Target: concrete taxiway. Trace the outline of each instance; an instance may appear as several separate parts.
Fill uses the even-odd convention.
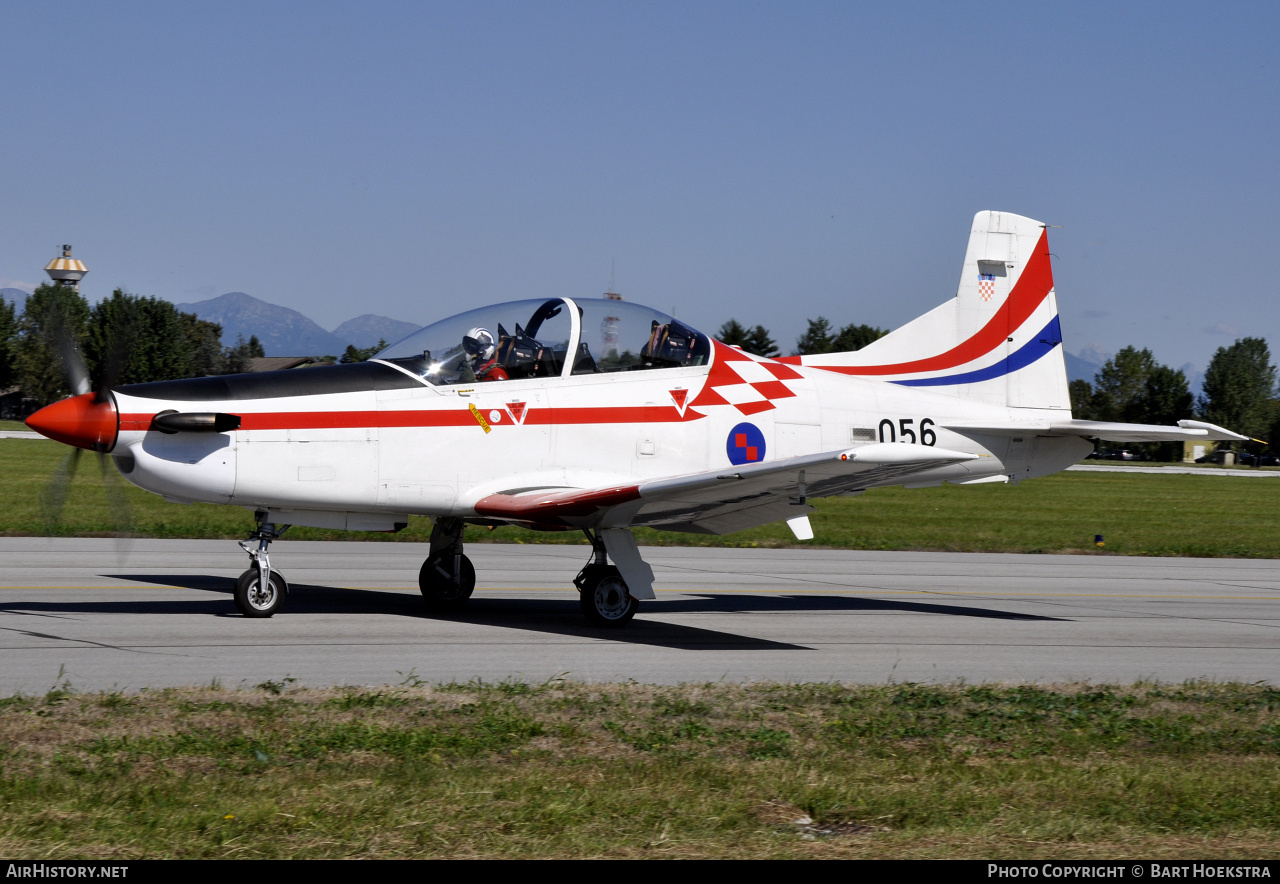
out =
[[[1280,561],[1190,559],[745,549],[647,548],[660,595],[623,631],[594,630],[582,620],[570,582],[587,557],[586,546],[471,545],[479,586],[468,610],[457,616],[428,616],[415,586],[423,544],[276,542],[271,558],[294,587],[285,609],[270,620],[246,620],[234,609],[230,586],[248,558],[230,541],[3,538],[0,549],[0,695],[44,692],[63,679],[79,690],[125,690],[184,685],[248,686],[291,678],[309,686],[571,677],[585,680],[660,683],[717,681],[1002,682],[1242,680],[1280,683]]]

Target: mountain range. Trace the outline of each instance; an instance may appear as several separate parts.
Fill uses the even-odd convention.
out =
[[[1097,372],[1101,369],[1100,365],[1065,351],[1064,355],[1068,377],[1070,381],[1082,379],[1093,385]]]
[[[255,335],[261,343],[267,356],[304,356],[341,355],[349,344],[359,348],[373,347],[380,339],[391,343],[418,329],[419,325],[372,314],[365,314],[346,321],[330,332],[298,311],[263,301],[242,292],[233,292],[200,302],[176,304],[178,310],[196,315],[201,319],[216,322],[222,326],[222,341],[225,346],[234,346],[241,335],[246,340]]]
[[[16,308],[16,313],[22,313],[28,293],[22,289],[6,287],[0,289],[0,299],[14,304]]]

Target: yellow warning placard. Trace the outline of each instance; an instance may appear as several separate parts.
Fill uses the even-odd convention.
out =
[[[474,403],[469,404],[469,409],[472,415],[482,428],[486,434],[491,431],[491,427],[489,423]]]

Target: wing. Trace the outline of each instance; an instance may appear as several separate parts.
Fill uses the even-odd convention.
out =
[[[477,514],[535,528],[651,526],[696,533],[724,534],[808,513],[807,498],[854,493],[873,486],[915,477],[940,467],[976,459],[979,455],[905,443],[878,443],[845,450],[796,457],[626,485],[592,489],[543,488],[491,494],[474,504]]]
[[[1191,420],[1180,420],[1177,426],[1152,425],[1078,420],[1032,420],[1001,423],[948,422],[941,425],[947,429],[965,434],[1074,436],[1124,442],[1202,441],[1245,441],[1249,438],[1210,423]]]

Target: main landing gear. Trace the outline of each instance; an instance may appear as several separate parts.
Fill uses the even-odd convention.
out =
[[[250,557],[251,565],[235,582],[234,599],[237,608],[247,618],[268,618],[278,611],[288,591],[288,585],[282,575],[271,570],[268,553],[269,544],[289,529],[289,525],[280,526],[264,521],[266,513],[259,513],[255,529],[246,540],[238,543]]]
[[[430,552],[420,571],[419,586],[429,609],[435,612],[453,612],[461,609],[472,594],[475,586],[475,570],[469,558],[463,554],[463,520],[450,518],[440,518],[435,523],[430,540]],[[592,544],[592,558],[573,581],[580,593],[580,607],[589,622],[596,627],[614,628],[623,626],[635,616],[639,602],[631,594],[618,568],[608,563],[606,547],[598,532],[585,530],[585,534]]]
[[[617,567],[608,564],[605,545],[599,534],[584,528],[584,533],[592,544],[593,552],[591,561],[580,571],[573,583],[580,591],[580,607],[588,622],[597,627],[614,628],[623,626],[633,618],[640,603],[631,594]]]
[[[461,609],[474,592],[476,578],[474,566],[463,552],[463,519],[438,518],[432,529],[429,554],[419,572],[419,586],[429,611],[452,612]],[[600,531],[583,529],[592,546],[592,556],[573,581],[580,594],[580,608],[590,624],[603,628],[621,628],[635,616],[640,602],[631,592],[619,568],[609,562],[608,550]],[[268,514],[260,511],[256,515],[256,528],[240,546],[250,556],[250,567],[235,581],[234,598],[237,609],[247,618],[269,618],[279,610],[290,589],[282,575],[271,568],[268,553],[269,544],[291,527],[266,521]],[[618,548],[617,538],[611,538],[616,556],[634,575],[639,559],[629,532],[622,532],[631,545]],[[640,575],[643,595],[653,574]],[[651,590],[646,598],[653,598]]]
[[[438,518],[431,533],[429,555],[422,566],[419,576],[419,587],[431,611],[446,612],[460,610],[471,596],[475,586],[475,570],[469,558],[463,554],[463,520],[454,518]]]

